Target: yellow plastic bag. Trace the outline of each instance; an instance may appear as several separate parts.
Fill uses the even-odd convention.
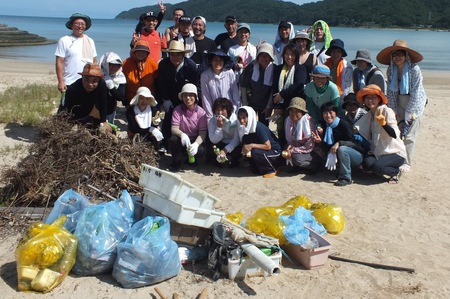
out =
[[[344,229],[345,225],[345,217],[342,208],[333,204],[325,203],[316,203],[311,205],[311,209],[313,210],[312,214],[316,219],[319,222],[324,225],[328,233],[333,234],[338,234]]]
[[[243,217],[243,213],[239,211],[235,213],[230,213],[225,215],[226,218],[234,223],[238,224],[239,225],[241,224]]]
[[[56,220],[51,224],[45,224],[40,222],[30,225],[27,231],[20,241],[15,253],[16,254],[18,281],[18,287],[19,291],[34,291],[46,293],[50,291],[58,285],[68,274],[75,263],[78,239],[63,227],[66,220],[66,216],[62,216]]]
[[[299,195],[290,199],[281,206],[269,207],[264,207],[259,209],[246,221],[245,226],[250,230],[258,234],[263,234],[279,239],[280,246],[288,243],[283,233],[286,224],[278,218],[281,215],[285,216],[289,215],[293,215],[296,209],[301,206],[307,209],[311,208],[311,201],[303,195]]]

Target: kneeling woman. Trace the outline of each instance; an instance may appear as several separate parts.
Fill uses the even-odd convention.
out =
[[[176,172],[180,170],[183,151],[187,152],[188,156],[199,158],[205,155],[204,141],[207,134],[207,123],[206,112],[197,104],[198,98],[197,88],[194,84],[188,83],[183,86],[183,87],[178,96],[183,103],[174,108],[171,123],[171,129],[172,135],[169,140],[169,149],[172,155],[172,162],[169,167],[169,171]],[[188,162],[196,166],[198,162],[190,160],[192,161]]]
[[[250,163],[254,171],[263,175],[264,178],[270,178],[276,176],[279,163],[281,148],[276,136],[271,132],[269,128],[257,120],[255,111],[250,106],[243,106],[238,111],[238,120],[240,124],[238,130],[239,138],[242,144],[242,154],[245,156],[251,156]]]
[[[317,173],[322,167],[322,162],[323,150],[316,143],[313,133],[316,129],[316,125],[314,121],[307,111],[305,99],[296,97],[292,99],[288,108],[289,115],[285,121],[285,133],[287,144],[283,157],[292,162],[293,168],[289,172],[294,173],[303,169],[312,174]]]
[[[363,167],[377,175],[384,175],[389,176],[389,183],[398,183],[399,167],[405,162],[406,154],[406,150],[404,144],[400,138],[400,133],[394,111],[386,105],[388,101],[386,97],[378,86],[374,84],[370,84],[357,92],[357,99],[359,103],[364,104],[370,111],[360,119],[355,125],[359,132],[366,140],[370,141],[371,149],[368,156],[364,160]]]

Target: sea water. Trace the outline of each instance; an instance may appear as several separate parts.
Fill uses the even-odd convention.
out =
[[[393,44],[394,39],[405,39],[409,46],[423,55],[425,59],[419,64],[423,70],[437,70],[446,71],[450,70],[450,50],[450,31],[439,31],[400,29],[350,28],[331,27],[332,36],[343,40],[345,44],[345,49],[348,54],[346,60],[354,59],[357,49],[364,48],[369,49],[373,61],[376,65],[376,55],[382,49]],[[94,39],[99,57],[109,51],[115,51],[123,60],[129,56],[132,33],[138,20],[104,19],[92,19],[92,27],[85,33]],[[10,26],[57,41],[61,37],[72,32],[64,26],[68,18],[37,17],[23,16],[0,16],[0,23],[4,23]],[[54,55],[56,44],[39,46],[24,46],[0,48],[0,57],[33,61],[52,62],[56,61]],[[261,39],[273,44],[277,30],[277,24],[251,24],[251,35],[250,40],[255,46]],[[207,22],[206,36],[212,39],[218,34],[225,31],[223,23]],[[163,21],[158,30],[162,32],[174,23],[171,21]],[[309,25],[296,25],[295,30],[306,29]]]

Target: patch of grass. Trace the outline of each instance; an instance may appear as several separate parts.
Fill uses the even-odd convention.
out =
[[[60,93],[54,85],[42,84],[32,84],[24,87],[10,87],[0,94],[0,123],[20,123],[24,125],[35,125],[41,123],[44,119],[48,118],[59,104],[60,98]]]
[[[26,148],[27,150],[27,145],[23,144],[16,144],[13,146],[8,146],[1,148],[0,149],[0,156],[13,154],[17,155],[18,153],[25,152]]]

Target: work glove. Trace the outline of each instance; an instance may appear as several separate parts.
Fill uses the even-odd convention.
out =
[[[166,113],[169,112],[169,111],[173,106],[172,102],[170,101],[172,100],[164,100],[163,102],[163,106],[164,110]]]
[[[332,171],[336,169],[337,159],[337,157],[335,153],[332,153],[331,150],[328,154],[325,166],[328,170]]]
[[[106,85],[109,91],[110,90],[115,88],[115,86],[113,80],[109,79],[111,80],[105,80]]]
[[[189,153],[191,156],[195,156],[197,154],[198,150],[199,144],[194,142],[194,143],[191,144],[188,148]]]
[[[164,137],[161,131],[158,129],[154,127],[151,127],[149,130],[151,134],[155,137],[157,141],[160,141],[164,139]]]
[[[183,146],[188,147],[191,145],[190,139],[188,135],[184,133],[182,133],[181,136],[181,142]]]
[[[383,126],[387,124],[385,116],[381,113],[381,109],[377,109],[377,114],[375,118],[376,122],[381,126]]]
[[[217,155],[216,160],[217,162],[222,163],[226,162],[228,160],[226,156],[227,155],[219,155],[221,154]]]
[[[405,121],[401,129],[401,137],[404,138],[409,132],[413,122],[413,120],[409,120],[411,121]]]
[[[359,142],[363,142],[363,140],[362,136],[358,134],[354,134],[353,136],[354,140]]]
[[[289,159],[286,159],[286,165],[288,166],[289,165],[293,166],[293,163],[291,158],[287,158]]]

